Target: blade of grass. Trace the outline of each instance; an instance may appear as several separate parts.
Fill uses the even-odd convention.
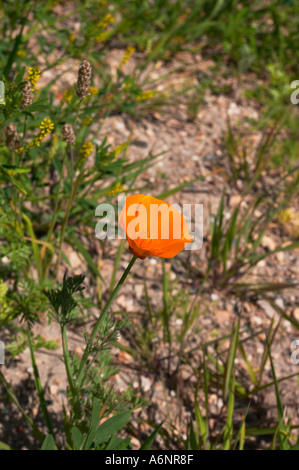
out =
[[[225,401],[227,398],[229,393],[230,385],[232,379],[234,363],[239,339],[240,317],[241,316],[239,316],[234,326],[234,328],[232,334],[230,348],[226,365],[225,369],[224,384],[224,388],[223,392]]]

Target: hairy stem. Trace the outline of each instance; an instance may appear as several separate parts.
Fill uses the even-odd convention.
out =
[[[91,333],[83,354],[79,368],[77,380],[77,389],[80,388],[85,366],[88,360],[92,347],[94,341],[97,334],[103,318],[106,314],[119,291],[126,279],[129,273],[137,258],[136,256],[133,256],[131,260],[116,286],[113,290],[105,306],[95,324]]]
[[[49,431],[53,436],[53,429],[50,417],[48,411],[46,401],[44,395],[43,389],[38,370],[36,362],[32,343],[30,333],[28,330],[27,335],[30,352],[33,370],[35,382],[36,387],[41,407],[44,417]]]

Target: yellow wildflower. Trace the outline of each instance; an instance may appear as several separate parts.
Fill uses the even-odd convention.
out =
[[[116,183],[108,192],[107,194],[110,196],[114,196],[124,191],[126,188],[125,186],[119,183]]]
[[[299,215],[295,208],[289,208],[282,210],[278,215],[278,220],[285,228],[291,236],[295,238],[299,236]]]
[[[117,158],[122,152],[128,148],[129,144],[129,142],[125,142],[115,147],[116,148],[112,151],[113,157],[113,158]]]
[[[26,50],[22,49],[19,49],[17,53],[17,55],[19,58],[23,58],[26,57],[27,53]]]
[[[109,37],[111,33],[107,31],[108,32],[103,32],[99,34],[99,35],[95,37],[95,40],[97,43],[101,43],[106,41]]]
[[[36,87],[37,81],[38,81],[40,77],[40,73],[41,73],[38,65],[31,67],[28,70],[28,75],[26,78],[31,84],[33,88],[32,89],[33,92]]]
[[[289,223],[294,216],[295,210],[292,208],[288,208],[281,211],[280,212],[278,216],[278,219],[281,224]]]
[[[85,142],[82,146],[82,147],[80,151],[80,157],[84,158],[84,159],[88,157],[91,153],[92,152],[94,147],[92,143],[93,142]]]
[[[93,142],[85,142],[82,146],[80,151],[79,156],[80,157],[76,165],[77,168],[81,168],[83,164],[86,159],[91,153],[92,152],[94,147],[92,143]]]
[[[91,123],[93,119],[90,117],[86,117],[88,118],[83,119],[82,124],[83,126],[87,126]]]
[[[143,101],[153,98],[153,97],[155,93],[153,90],[146,90],[148,91],[144,91],[140,94],[142,95],[140,95],[135,98],[139,101]]]
[[[65,90],[63,94],[63,99],[68,102],[69,101],[73,98],[74,94],[74,90],[72,88],[68,88],[70,89]]]
[[[92,86],[91,86],[89,90],[90,95],[93,96],[97,95],[99,91],[96,87]]]
[[[46,117],[41,123],[39,127],[41,131],[42,136],[44,137],[48,134],[52,132],[54,128],[54,124],[52,123],[50,119],[46,119]]]
[[[128,46],[120,63],[120,67],[126,64],[129,60],[133,53],[134,54],[136,50],[134,47],[130,46]]]
[[[115,19],[112,14],[109,13],[105,15],[105,16],[101,21],[96,24],[97,27],[102,28],[104,29],[115,21]]]
[[[50,119],[45,118],[41,123],[39,127],[40,131],[38,135],[29,143],[25,149],[26,150],[28,150],[34,147],[39,147],[41,142],[44,140],[47,135],[53,132],[54,126],[54,125]]]
[[[8,102],[12,102],[12,99],[10,98],[8,98]],[[6,101],[2,104],[5,106],[6,106]]]

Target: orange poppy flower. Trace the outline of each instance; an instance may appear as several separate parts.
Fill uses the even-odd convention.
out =
[[[189,233],[188,225],[182,214],[177,210],[165,201],[149,196],[138,194],[126,198],[126,202],[119,217],[119,221],[120,225],[125,232],[129,245],[130,250],[137,258],[153,257],[172,258],[185,248],[186,243],[192,242],[193,240]]]

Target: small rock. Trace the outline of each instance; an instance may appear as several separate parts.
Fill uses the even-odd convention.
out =
[[[257,301],[258,305],[264,310],[268,317],[272,319],[273,317],[277,322],[280,318],[280,316],[276,311],[266,300],[262,299]]]
[[[207,162],[217,162],[219,159],[217,155],[212,153],[207,154],[204,158],[204,161]]]
[[[57,395],[58,390],[58,386],[56,385],[50,385],[49,390],[51,395],[53,396]]]
[[[217,294],[213,293],[211,295],[211,300],[213,301],[217,301],[219,298]]]
[[[275,256],[279,262],[279,263],[283,264],[285,260],[285,256],[283,252],[277,252],[275,255]]]
[[[274,251],[276,247],[276,244],[272,238],[268,236],[264,236],[261,242],[261,244],[262,246],[270,251]]]
[[[261,318],[255,315],[252,318],[252,322],[256,325],[258,325],[256,326],[262,325],[263,322]]]
[[[140,445],[140,441],[136,438],[135,437],[131,437],[131,443],[133,447],[133,449],[139,449]]]
[[[74,352],[78,357],[81,357],[83,352],[83,351],[82,347],[78,346],[78,348],[77,346]]]
[[[116,300],[117,304],[125,310],[129,312],[132,312],[134,309],[134,304],[133,299],[128,299],[126,295],[125,294],[121,294]]]
[[[144,392],[147,392],[148,391],[152,388],[152,384],[150,380],[146,377],[142,376],[141,379],[141,386]]]
[[[265,260],[260,260],[257,264],[257,266],[261,268],[261,267],[265,267],[266,263]]]
[[[128,363],[132,362],[132,356],[125,351],[120,351],[118,355],[118,358],[119,362],[126,364],[130,364]]]
[[[144,289],[143,285],[139,284],[138,284],[136,285],[135,286],[135,290],[137,298],[140,299],[143,295]]]
[[[242,201],[242,197],[238,194],[236,195],[232,195],[230,198],[229,203],[230,207],[234,207],[238,206],[241,202]]]
[[[293,311],[293,316],[296,320],[297,321],[299,322],[299,307],[296,307]]]
[[[283,298],[281,297],[279,297],[275,299],[275,303],[279,308],[284,309],[285,307],[285,302]]]

